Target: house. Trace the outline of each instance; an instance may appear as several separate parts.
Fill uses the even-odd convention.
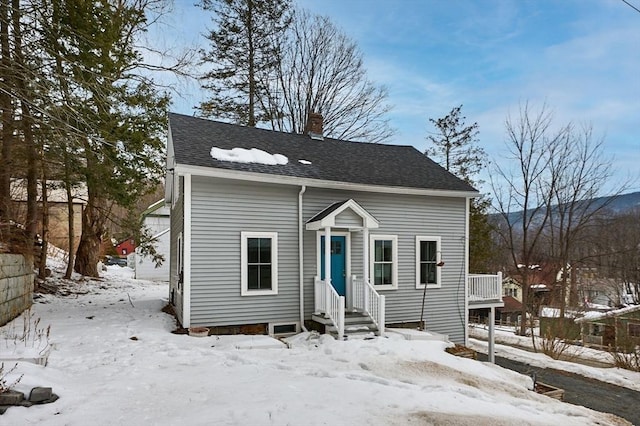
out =
[[[498,316],[502,324],[515,325],[519,324],[519,320],[522,315],[522,304],[520,300],[513,296],[503,296],[502,298],[504,306],[498,309]]]
[[[71,205],[73,224],[72,228],[74,236],[73,247],[78,248],[82,232],[83,212],[88,198],[86,185],[82,184],[73,187],[71,191],[72,202],[68,204],[68,197],[62,181],[51,180],[46,183],[46,192],[48,228],[47,237],[48,243],[69,253],[69,210]],[[27,198],[26,179],[12,178],[10,187],[13,213],[18,223],[26,224],[27,208]],[[38,195],[38,220],[37,231],[40,235],[44,235],[42,220],[43,216],[42,209],[43,198],[42,184],[40,180],[37,185]]]
[[[212,326],[214,332],[269,333],[293,332],[320,324],[340,338],[367,322],[366,328],[384,334],[385,327],[424,324],[428,330],[447,335],[453,342],[466,342],[468,222],[469,199],[479,193],[412,147],[343,141],[322,137],[322,116],[311,116],[309,135],[290,134],[218,122],[173,113],[169,115],[168,150],[165,200],[171,207],[170,300],[183,327]],[[500,296],[499,284],[494,291]]]
[[[620,282],[617,278],[608,277],[596,268],[576,268],[577,294],[580,301],[588,310],[598,306],[618,307],[625,304],[633,304],[633,299],[631,296],[631,286]]]
[[[518,302],[522,303],[522,290],[523,272],[525,268],[528,269],[527,275],[528,285],[528,293],[527,304],[534,312],[538,312],[541,306],[552,305],[560,302],[560,290],[558,284],[560,273],[557,268],[552,265],[548,264],[541,265],[535,264],[527,266],[519,263],[517,270],[510,273],[503,281],[503,295],[514,297]]]
[[[540,308],[539,316],[540,336],[547,338],[558,338],[569,341],[575,341],[580,339],[580,326],[575,323],[576,318],[581,317],[585,313],[571,309],[565,309],[564,312],[559,308],[544,306]]]
[[[169,258],[170,236],[169,232],[170,220],[169,216],[170,212],[169,207],[165,205],[164,199],[161,199],[148,207],[142,214],[142,222],[144,227],[147,228],[154,241],[154,246],[157,254],[162,255],[165,259],[160,266],[157,266],[150,255],[143,255],[139,247],[135,249],[135,256],[133,264],[135,273],[135,278],[140,279],[160,281],[169,281]]]
[[[503,281],[502,286],[503,292],[503,296],[511,297],[520,303],[522,302],[522,291],[521,284],[512,277],[506,277]]]
[[[131,237],[127,237],[127,238],[115,244],[115,248],[116,252],[119,257],[126,258],[129,254],[134,253],[136,246],[135,240]]]
[[[585,313],[583,317],[575,319],[575,322],[580,325],[582,342],[585,346],[608,347],[616,348],[631,349],[640,344],[640,305],[632,305],[626,307],[605,312],[590,311]]]

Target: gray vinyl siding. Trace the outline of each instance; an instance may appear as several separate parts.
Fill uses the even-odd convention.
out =
[[[423,293],[423,289],[416,289],[415,236],[441,236],[442,260],[446,263],[441,272],[441,288],[427,289],[425,307],[425,322],[429,330],[449,335],[450,339],[456,342],[464,342],[465,297],[464,278],[465,220],[466,202],[465,198],[437,197],[324,190],[309,188],[304,195],[303,213],[305,221],[334,202],[352,198],[379,221],[381,227],[370,230],[370,234],[398,235],[398,290],[380,290],[386,297],[386,323],[394,323],[419,321]],[[317,274],[316,251],[316,231],[305,231],[304,241],[305,311],[308,316],[313,310],[313,277]],[[362,277],[362,232],[351,232],[351,273]]]
[[[191,265],[191,324],[195,326],[203,325],[217,326],[299,321],[298,211],[297,202],[299,188],[279,185],[264,185],[253,182],[240,182],[193,176],[192,180]],[[278,232],[278,295],[241,296],[241,268],[240,253],[241,235],[242,231],[265,232]]]
[[[235,181],[194,176],[192,180],[191,267],[191,324],[215,326],[299,321],[298,220],[298,193],[301,187]],[[308,188],[303,196],[303,223],[333,203],[352,198],[379,221],[381,228],[370,230],[370,234],[398,235],[398,289],[380,291],[386,298],[386,323],[419,322],[423,290],[415,288],[416,275],[416,236],[441,236],[442,259],[445,263],[441,274],[442,288],[426,289],[425,321],[429,330],[449,335],[453,342],[464,342],[465,294],[464,283],[465,213],[466,199],[460,198],[371,193]],[[240,296],[240,235],[243,231],[278,232],[278,295]],[[309,320],[314,309],[313,280],[318,273],[317,240],[318,231],[304,231],[304,317]],[[349,257],[352,275],[363,276],[363,232],[355,231],[350,233]],[[336,216],[337,225],[346,227],[332,229],[332,232],[346,231],[347,226],[362,226],[361,218],[348,211]],[[182,222],[176,224],[172,213],[172,231],[180,232]]]
[[[362,218],[350,209],[347,209],[336,216],[335,223],[336,227],[343,227],[347,228],[352,227],[362,227],[363,223]]]
[[[184,177],[179,177],[179,197],[175,204],[171,206],[170,219],[170,250],[169,263],[170,293],[174,292],[176,314],[180,322],[183,323],[183,296],[180,288],[178,290],[178,281],[177,260],[178,236],[182,234],[184,243]]]

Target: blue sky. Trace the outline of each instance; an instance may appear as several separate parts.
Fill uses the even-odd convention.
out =
[[[434,130],[427,119],[442,117],[461,103],[468,122],[478,122],[480,144],[494,161],[499,161],[505,150],[504,122],[509,114],[516,115],[520,104],[527,101],[538,108],[545,104],[554,112],[554,122],[559,125],[569,122],[592,125],[596,135],[605,139],[606,156],[612,156],[617,180],[638,177],[640,158],[640,14],[620,0],[453,0],[299,0],[297,4],[318,14],[327,15],[358,43],[363,53],[370,79],[387,87],[393,109],[389,117],[397,133],[390,143],[416,146],[421,152],[427,147],[426,134]],[[204,45],[203,33],[210,24],[210,16],[192,5],[194,1],[176,0],[168,42],[186,46]],[[204,95],[193,82],[182,81],[179,86],[182,97],[176,98],[172,110],[190,115]],[[638,179],[626,192],[640,190]],[[639,8],[640,0],[627,0]]]

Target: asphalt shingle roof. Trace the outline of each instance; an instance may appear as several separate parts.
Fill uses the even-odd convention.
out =
[[[361,184],[426,189],[461,191],[476,191],[470,185],[453,175],[411,146],[390,145],[345,141],[328,138],[315,140],[306,135],[293,134],[231,124],[178,114],[170,113],[169,120],[176,163],[180,164],[285,176]],[[223,149],[243,148],[248,149],[257,148],[272,154],[282,154],[289,158],[289,163],[285,165],[270,165],[221,161],[211,158],[210,151],[213,146]],[[307,160],[312,164],[302,164],[297,160]]]

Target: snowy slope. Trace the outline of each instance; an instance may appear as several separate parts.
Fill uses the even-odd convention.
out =
[[[173,318],[162,312],[168,291],[167,284],[133,280],[131,269],[114,266],[108,269],[103,280],[77,282],[70,286],[68,297],[46,295],[34,304],[32,316],[51,326],[51,352],[46,367],[21,361],[16,372],[25,374],[17,389],[27,393],[34,386],[51,386],[60,399],[55,403],[27,408],[11,407],[0,419],[1,425],[176,425],[426,425],[430,424],[495,425],[587,425],[628,424],[618,418],[554,400],[531,392],[529,378],[496,366],[448,355],[442,342],[407,340],[398,335],[368,340],[336,341],[329,337],[305,333],[289,339],[289,347],[265,336],[227,336],[199,338],[169,333],[175,326]],[[19,327],[21,318],[0,329],[0,334]],[[10,356],[11,349],[5,345],[0,348],[0,358]]]

